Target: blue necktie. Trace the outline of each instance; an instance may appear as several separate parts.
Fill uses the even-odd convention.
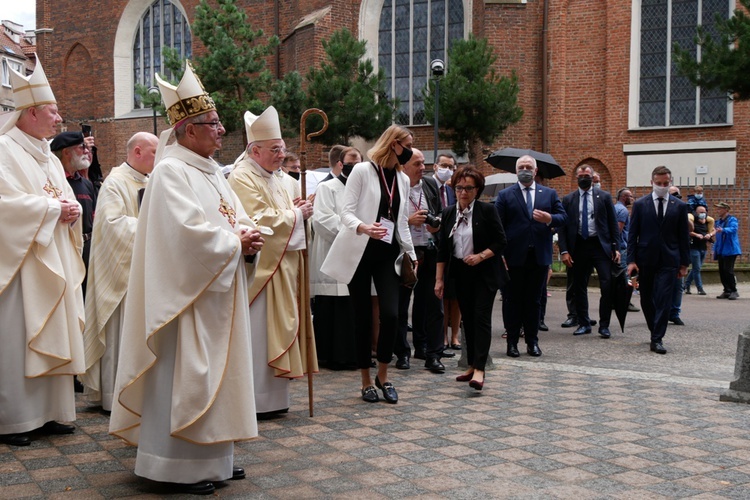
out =
[[[533,206],[531,194],[531,187],[527,187],[525,188],[526,192],[526,202],[527,208],[530,218],[534,219],[533,218]]]
[[[588,203],[587,198],[588,192],[584,190],[583,195],[582,209],[581,222],[581,235],[584,240],[588,239],[589,235],[588,216]]]

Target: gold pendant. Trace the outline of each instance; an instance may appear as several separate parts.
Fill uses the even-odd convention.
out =
[[[47,177],[47,182],[43,188],[43,190],[54,198],[59,199],[62,194],[62,190],[53,185],[49,177]]]
[[[219,212],[225,217],[226,217],[230,225],[234,228],[236,223],[236,212],[224,199],[220,194],[220,201]]]

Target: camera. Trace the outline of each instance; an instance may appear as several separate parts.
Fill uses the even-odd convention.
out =
[[[429,213],[425,215],[425,223],[431,227],[436,228],[440,227],[441,223],[441,217]]]
[[[443,60],[439,59],[435,59],[431,61],[430,66],[433,76],[437,77],[443,75],[445,70],[445,65]]]

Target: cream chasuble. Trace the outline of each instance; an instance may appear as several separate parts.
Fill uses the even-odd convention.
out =
[[[265,292],[267,319],[267,352],[268,366],[272,368],[276,377],[295,378],[301,377],[310,370],[314,372],[318,370],[309,300],[306,287],[302,285],[304,260],[300,248],[304,248],[304,229],[299,210],[295,208],[288,192],[275,174],[267,172],[250,158],[245,158],[237,164],[229,177],[229,183],[237,194],[249,216],[259,225],[270,227],[275,233],[271,236],[264,236],[265,244],[256,265],[256,277],[249,289],[249,302],[251,307],[261,293]],[[313,366],[307,367],[307,343],[312,351]]]
[[[93,228],[86,303],[86,322],[84,341],[86,372],[80,379],[87,389],[87,394],[92,402],[101,403],[104,410],[111,410],[114,387],[121,325],[122,305],[126,292],[139,210],[138,191],[146,187],[148,177],[124,163],[112,169],[102,185],[99,192]]]
[[[223,479],[231,475],[231,442],[257,437],[247,290],[248,279],[237,232],[243,227],[254,226],[213,160],[202,157],[175,143],[165,149],[163,158],[155,168],[146,190],[137,225],[127,296],[110,432],[140,447],[135,465],[137,474],[163,481],[182,481],[186,466],[201,470],[212,457],[210,445],[185,449],[188,444],[204,445],[226,443],[230,447],[216,459],[221,465]],[[163,410],[154,411],[156,404],[164,404]],[[191,482],[204,479],[194,475]]]

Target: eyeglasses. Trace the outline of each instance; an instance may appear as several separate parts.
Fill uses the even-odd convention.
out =
[[[475,186],[455,186],[454,189],[457,193],[464,191],[468,193],[469,193],[477,189],[477,187]]]
[[[194,125],[204,125],[209,126],[215,129],[223,125],[220,121],[214,121],[212,122],[193,122]]]
[[[268,149],[272,154],[277,155],[282,154],[286,155],[288,151],[285,147],[278,146],[270,147],[270,148],[265,146],[259,145],[258,146],[258,147],[266,149]]]

